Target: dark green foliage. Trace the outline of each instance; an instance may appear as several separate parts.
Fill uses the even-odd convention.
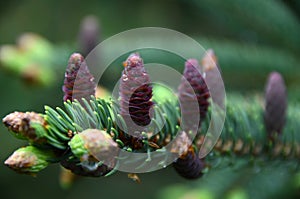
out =
[[[254,42],[276,46],[280,48],[283,47],[287,49],[291,49],[295,52],[299,52],[299,46],[300,40],[299,36],[300,32],[299,21],[281,1],[268,0],[264,1],[256,0],[249,1],[237,0],[222,1],[216,0],[207,0],[201,1],[193,0],[190,4],[197,7],[200,11],[201,15],[204,15],[210,23],[216,23],[226,30],[222,32],[222,36],[226,35],[226,33],[233,37],[255,43]]]

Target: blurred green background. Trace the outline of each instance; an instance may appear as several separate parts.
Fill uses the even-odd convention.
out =
[[[45,104],[53,106],[61,106],[63,94],[61,90],[65,69],[69,54],[78,50],[77,38],[81,20],[88,15],[94,15],[100,20],[101,34],[101,41],[122,31],[133,28],[151,26],[174,29],[190,36],[201,43],[206,48],[213,48],[218,57],[227,92],[235,91],[243,93],[262,92],[264,88],[264,84],[268,73],[274,70],[281,72],[286,81],[290,101],[299,101],[300,65],[300,1],[294,0],[226,0],[184,0],[122,1],[116,0],[104,1],[94,0],[88,1],[44,0],[40,1],[34,0],[6,1],[0,0],[0,45],[16,43],[16,39],[24,32],[34,32],[49,40],[54,49],[53,59],[55,64],[48,67],[55,72],[55,79],[50,86],[33,86],[25,84],[23,80],[12,72],[0,69],[0,83],[1,87],[0,114],[1,118],[13,111],[25,111],[30,110],[42,112]],[[61,189],[58,182],[59,170],[58,164],[51,166],[35,177],[16,174],[1,163],[0,168],[0,176],[1,198],[142,198],[222,198],[246,198],[297,197],[293,181],[297,181],[299,190],[299,176],[284,170],[277,165],[276,170],[266,168],[262,171],[267,177],[264,189],[255,185],[259,178],[256,169],[250,166],[243,167],[244,176],[252,176],[245,179],[237,177],[234,168],[212,171],[197,181],[188,181],[179,177],[172,168],[141,175],[142,184],[137,184],[129,179],[125,173],[119,173],[110,177],[97,179],[81,178],[68,190]],[[23,145],[22,141],[15,140],[1,124],[0,129],[0,163],[4,161],[15,149]],[[122,67],[113,73],[111,79],[118,78]],[[181,71],[183,66],[178,63],[172,63]],[[107,86],[111,83],[108,77],[103,84]],[[229,187],[228,181],[232,182]]]

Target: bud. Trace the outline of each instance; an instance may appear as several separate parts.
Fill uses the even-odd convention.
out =
[[[195,122],[191,120],[191,115],[200,113],[200,118],[199,127],[201,121],[205,118],[208,108],[209,104],[208,100],[210,96],[209,91],[205,82],[202,76],[199,71],[200,67],[197,60],[193,59],[186,60],[185,67],[183,77],[180,85],[178,89],[181,108],[182,113],[184,118],[188,118],[188,120],[184,122],[189,126],[195,124],[189,124]],[[190,105],[195,99],[198,103],[199,109],[196,109]]]
[[[150,110],[153,104],[151,100],[152,96],[152,88],[150,85],[150,78],[144,67],[143,61],[141,57],[136,53],[132,53],[127,59],[124,63],[125,68],[122,74],[120,85],[120,91],[121,102],[120,106],[121,110],[121,114],[124,118],[127,123],[131,117],[134,123],[140,126],[144,126],[148,125],[151,121]]]
[[[81,98],[85,98],[85,99],[89,100],[91,95],[95,95],[96,86],[93,75],[90,72],[82,55],[78,53],[73,53],[70,57],[68,65],[65,73],[65,77],[63,89],[64,95],[64,101],[70,100],[73,101],[74,99],[81,100]]]
[[[115,158],[118,154],[119,149],[117,144],[106,131],[95,129],[88,129],[75,135],[69,143],[71,149],[73,154],[80,159],[84,167],[88,162],[88,164],[94,162],[96,166],[96,163],[102,162],[109,167],[115,167]],[[96,171],[97,166],[94,168]]]
[[[36,34],[30,33],[24,33],[19,37],[16,45],[1,45],[0,50],[0,66],[12,73],[12,74],[20,77],[24,80],[26,84],[33,86],[48,86],[53,84],[55,77],[55,73],[51,67],[50,67],[53,63],[53,59],[54,49],[51,43],[44,38]]]
[[[78,37],[78,41],[79,43],[80,49],[84,56],[86,56],[97,46],[99,41],[100,41],[100,30],[99,23],[96,17],[92,16],[87,16],[82,20]]]
[[[96,90],[95,95],[96,98],[100,98],[108,101],[111,99],[111,93],[105,88],[101,86],[97,86]]]
[[[217,67],[220,71],[220,69],[218,65],[218,60],[213,50],[212,49],[208,49],[205,54],[201,61],[201,63],[203,67],[205,72],[212,70]]]
[[[176,141],[175,139],[171,144],[170,151],[170,152],[175,154],[179,156],[180,156],[187,153],[192,143],[192,141],[189,136],[188,136],[186,132],[182,131],[177,135]]]
[[[181,176],[187,179],[196,179],[202,176],[203,175],[203,171],[205,167],[205,163],[203,159],[199,159],[194,150],[192,146],[191,146],[187,152],[179,157],[173,164],[174,167],[177,173]]]
[[[33,142],[38,143],[42,143],[46,141],[44,137],[43,132],[39,131],[34,128],[34,125],[38,124],[44,127],[46,123],[44,119],[40,114],[33,112],[24,112],[26,113],[20,112],[15,112],[8,115],[4,118],[3,117],[3,122],[6,127],[16,135],[16,137],[23,139],[27,139]]]
[[[266,85],[265,94],[265,110],[264,115],[265,127],[269,137],[272,141],[277,134],[282,134],[282,131],[285,124],[286,117],[287,101],[287,97],[285,84],[283,79],[281,75],[277,72],[273,72],[269,75],[268,80]]]
[[[26,146],[28,147],[23,147],[17,150],[6,160],[4,164],[6,165],[17,172],[22,173],[33,174],[38,172],[45,168],[49,164],[47,160],[50,160],[53,156],[53,154],[48,151],[43,151],[33,146]]]
[[[203,66],[205,77],[206,82],[209,82],[210,88],[210,92],[212,99],[213,102],[219,106],[219,107],[224,108],[225,104],[224,105],[225,97],[224,86],[222,81],[220,81],[222,77],[220,75],[220,67],[219,67],[217,58],[213,50],[212,49],[208,49],[205,54],[201,61],[202,66]]]
[[[59,180],[61,188],[65,189],[69,189],[73,184],[75,181],[77,177],[75,174],[63,167],[61,167],[59,178]]]

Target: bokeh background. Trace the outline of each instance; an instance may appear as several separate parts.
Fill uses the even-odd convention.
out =
[[[275,70],[281,72],[286,81],[290,101],[298,102],[300,98],[300,64],[300,0],[253,0],[249,1],[241,0],[183,0],[123,1],[115,0],[105,1],[93,0],[89,1],[45,0],[40,1],[34,0],[7,1],[0,0],[0,45],[15,45],[19,36],[26,32],[31,32],[39,35],[45,39],[48,50],[44,50],[43,45],[36,47],[41,59],[35,67],[42,68],[39,78],[47,82],[43,84],[30,84],[22,72],[22,60],[18,69],[4,61],[0,62],[0,118],[13,111],[25,111],[30,110],[42,112],[44,105],[61,106],[63,94],[61,90],[65,69],[69,55],[79,50],[78,37],[80,24],[83,18],[88,15],[92,15],[99,19],[101,34],[99,39],[103,40],[122,31],[134,28],[152,26],[174,29],[190,36],[201,43],[204,47],[214,49],[218,58],[227,91],[247,94],[263,92],[266,78],[268,73]],[[262,172],[267,178],[254,177],[256,172],[251,168],[243,167],[244,177],[237,176],[235,168],[229,168],[216,170],[196,181],[188,181],[178,176],[173,169],[169,168],[155,172],[140,175],[142,183],[138,184],[127,178],[127,174],[119,173],[107,178],[81,178],[73,184],[71,188],[67,190],[61,188],[58,181],[60,169],[57,165],[53,165],[43,171],[36,177],[16,174],[1,163],[0,168],[0,180],[1,198],[126,198],[222,198],[248,198],[295,197],[299,194],[296,190],[294,181],[299,183],[299,175],[286,171],[279,166],[266,168]],[[25,144],[21,141],[17,140],[0,124],[0,162],[2,162],[17,148]],[[122,67],[120,62],[120,68],[110,71],[102,84],[110,89],[111,82],[118,78]],[[180,62],[171,62],[177,70],[182,70],[183,66]],[[12,54],[13,60],[19,59],[18,55]],[[46,80],[51,75],[48,71],[52,71],[51,81]],[[264,181],[264,186],[258,186],[260,181]],[[226,183],[231,180],[235,179],[234,183]]]

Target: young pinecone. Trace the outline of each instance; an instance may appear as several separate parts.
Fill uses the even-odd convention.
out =
[[[207,86],[202,76],[199,71],[199,65],[197,60],[193,59],[190,59],[186,61],[185,66],[183,77],[180,85],[178,89],[181,108],[182,113],[183,115],[183,119],[187,117],[187,121],[183,121],[188,125],[195,125],[193,124],[188,124],[191,123],[191,115],[196,114],[200,112],[200,118],[199,125],[200,127],[200,122],[205,118],[208,108],[209,104],[208,100],[210,96],[210,94]],[[199,109],[195,109],[195,107],[191,106],[192,102],[196,100],[198,104]]]
[[[276,136],[281,134],[285,123],[286,117],[287,101],[287,97],[285,84],[283,79],[281,75],[277,72],[272,72],[269,76],[266,86],[265,95],[265,111],[264,115],[265,127],[268,134],[269,138],[270,139],[274,141],[274,139]]]
[[[24,112],[26,113],[20,112],[13,112],[5,117],[3,120],[4,125],[18,137],[20,138],[27,139],[36,143],[42,143],[46,141],[46,140],[43,136],[38,134],[32,124],[37,123],[43,126],[47,125],[44,119],[40,114],[33,112]]]
[[[132,53],[127,59],[124,63],[125,68],[122,74],[119,93],[121,98],[120,106],[121,110],[121,115],[124,117],[125,121],[132,119],[134,123],[140,126],[144,126],[148,125],[151,121],[150,110],[153,104],[151,100],[152,96],[152,88],[150,85],[150,78],[145,69],[142,58],[136,53]]]
[[[193,147],[190,147],[188,151],[184,154],[179,157],[173,164],[174,167],[178,174],[183,177],[187,179],[196,179],[202,176],[203,174],[203,172],[202,172],[205,167],[205,163],[203,159],[199,159],[195,152]]]
[[[89,100],[91,95],[95,95],[96,86],[93,75],[90,73],[85,61],[82,55],[78,53],[73,53],[70,57],[67,68],[65,74],[65,78],[63,87],[64,97],[64,101],[70,100],[73,101],[74,99],[81,100],[81,98],[85,98],[85,99]]]
[[[98,44],[100,40],[100,30],[99,23],[96,17],[94,16],[88,16],[84,18],[81,23],[78,38],[79,45],[80,47],[80,51],[84,54],[82,55],[87,56]]]

